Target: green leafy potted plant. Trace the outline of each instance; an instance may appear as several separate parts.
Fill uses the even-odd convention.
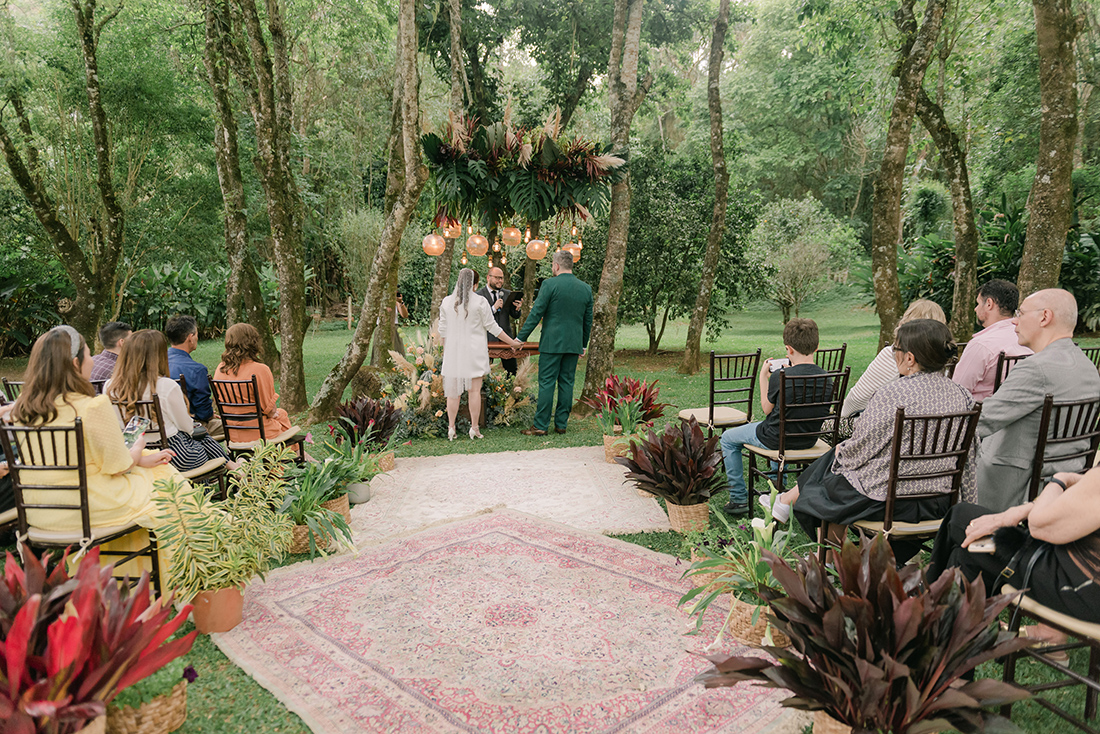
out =
[[[764,558],[764,553],[769,552],[792,564],[799,555],[799,551],[791,547],[789,532],[778,526],[771,516],[770,509],[765,508],[764,518],[753,518],[746,529],[735,529],[721,512],[717,516],[725,528],[724,542],[692,547],[693,563],[685,573],[696,585],[681,598],[679,606],[691,603],[690,614],[697,616],[697,627],[712,602],[729,594],[730,605],[728,614],[716,638],[707,649],[717,649],[727,629],[736,640],[755,645],[765,644],[785,647],[790,643],[785,635],[773,629],[763,613],[766,604],[760,594],[760,587],[778,590],[779,586]],[[772,503],[778,492],[773,489]]]
[[[291,518],[294,522],[293,537],[290,547],[290,553],[309,553],[311,558],[324,553],[332,539],[347,548],[353,548],[348,520],[332,502],[342,478],[346,477],[347,468],[344,463],[330,458],[324,462],[308,464],[295,472],[290,481],[286,495],[278,511]],[[340,494],[345,497],[343,505],[347,506],[346,495]]]
[[[642,423],[643,408],[638,401],[628,398],[621,401],[615,406],[605,405],[597,415],[597,420],[604,434],[605,461],[613,464],[616,457],[625,455],[632,436]]]
[[[192,600],[195,626],[203,633],[228,631],[241,622],[243,610],[242,588],[255,576],[262,577],[272,564],[285,556],[291,538],[293,522],[288,516],[275,510],[284,502],[286,494],[285,472],[294,452],[284,445],[266,443],[256,448],[249,460],[242,462],[241,468],[230,474],[230,492],[226,500],[217,501],[174,480],[162,481],[155,496],[161,520],[158,529],[158,540],[170,555],[166,586],[176,590],[182,598]]]
[[[722,457],[718,446],[719,436],[705,437],[697,421],[693,418],[669,424],[660,435],[650,429],[644,437],[631,441],[627,456],[614,459],[628,469],[626,476],[639,489],[665,500],[672,528],[680,532],[705,529],[709,524],[709,498],[722,489],[724,480],[718,469],[722,466]]]
[[[186,664],[184,659],[178,658],[147,678],[124,689],[107,708],[107,729],[113,734],[166,734],[180,728],[186,720],[187,686],[198,677],[193,667]]]
[[[333,438],[324,445],[331,451],[331,456],[347,467],[346,495],[349,504],[361,504],[370,500],[370,480],[383,471],[380,464],[380,459],[388,448],[386,443],[381,453],[372,450],[372,429],[368,429],[365,433],[357,433],[353,427],[341,424],[337,426],[330,426],[330,433]],[[344,517],[350,523],[350,513]]]
[[[997,616],[1013,599],[1008,594],[987,599],[982,581],[968,582],[957,569],[950,570],[929,585],[922,570],[910,564],[899,570],[887,539],[880,536],[857,547],[848,540],[836,555],[839,588],[835,588],[815,553],[799,562],[797,570],[771,552],[762,553],[783,592],[761,586],[777,628],[790,637],[793,649],[766,648],[776,661],[757,657],[709,655],[713,666],[695,679],[709,688],[732,685],[745,680],[759,681],[766,687],[785,688],[794,693],[782,705],[826,714],[858,734],[918,734],[954,730],[966,733],[984,731],[1020,731],[1009,722],[985,709],[1029,697],[1025,690],[996,680],[961,681],[962,677],[977,666],[1031,643],[999,629]]]
[[[72,578],[67,574],[68,553],[54,564],[48,551],[40,560],[24,546],[20,548],[22,566],[9,551],[0,581],[0,730],[13,733],[71,734],[92,726],[102,733],[107,705],[124,689],[140,681],[189,651],[197,633],[171,639],[191,609],[187,605],[173,617],[171,598],[152,600],[147,572],[133,588],[112,578],[113,567],[100,567],[98,547],[82,556]]]

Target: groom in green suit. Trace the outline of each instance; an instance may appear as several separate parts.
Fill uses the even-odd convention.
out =
[[[539,345],[539,391],[534,427],[521,431],[525,435],[545,436],[549,429],[555,384],[558,392],[555,425],[555,433],[564,434],[571,409],[575,373],[579,357],[585,352],[591,331],[593,312],[592,288],[572,274],[573,259],[570,253],[563,250],[554,254],[552,262],[553,277],[543,283],[527,319],[517,336],[520,341],[525,341],[539,323],[543,322]]]

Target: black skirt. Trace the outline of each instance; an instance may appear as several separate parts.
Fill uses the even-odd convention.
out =
[[[817,539],[817,530],[823,521],[839,525],[850,525],[860,520],[875,521],[884,521],[885,502],[868,497],[857,491],[845,477],[832,471],[835,449],[832,449],[808,467],[799,478],[799,497],[793,509],[795,517],[811,539]],[[950,507],[950,496],[910,499],[900,499],[895,503],[893,517],[895,522],[913,523],[943,518]]]

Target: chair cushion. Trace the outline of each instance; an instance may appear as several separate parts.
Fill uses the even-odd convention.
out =
[[[726,427],[742,425],[748,422],[747,413],[728,406],[714,406],[714,422],[710,425]],[[688,420],[693,416],[702,425],[707,425],[710,415],[709,407],[684,409],[678,414],[681,419]]]
[[[16,507],[11,509],[0,514],[0,527],[17,521],[18,515]]]
[[[79,545],[83,538],[81,531],[52,531],[31,527],[27,529],[30,543],[61,544],[68,544]],[[141,526],[131,523],[116,526],[96,527],[91,528],[92,540],[95,541],[125,532],[143,530]]]
[[[268,439],[268,443],[296,443],[304,439],[304,435],[300,427],[292,426],[288,430],[273,438]],[[233,450],[250,450],[256,448],[260,443],[260,439],[248,442],[229,442],[229,448]]]
[[[943,519],[935,519],[914,523],[894,522],[889,532],[890,536],[928,536],[935,535],[938,531]],[[853,525],[867,531],[878,533],[884,533],[884,521],[870,521],[862,520],[853,523]]]
[[[223,457],[217,457],[206,462],[198,467],[181,473],[182,476],[188,479],[198,478],[215,471],[225,465],[228,461]]]
[[[1063,628],[1080,637],[1086,637],[1100,642],[1100,624],[1085,622],[1068,615],[1056,611],[1039,603],[1026,595],[1018,598],[1017,602],[1023,611],[1036,616],[1041,621],[1049,621]],[[1001,589],[1002,593],[1013,593],[1019,590],[1006,584]]]
[[[818,439],[814,446],[808,449],[798,450],[789,450],[785,452],[784,461],[812,461],[827,453],[832,447],[822,439]],[[779,461],[779,454],[778,450],[773,450],[745,444],[744,448],[753,453],[758,455],[775,461]]]

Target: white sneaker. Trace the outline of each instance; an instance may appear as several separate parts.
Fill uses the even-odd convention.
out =
[[[771,507],[771,495],[761,495],[758,499],[760,505],[766,509],[770,510],[773,519],[781,523],[787,523],[790,517],[791,510],[791,506],[782,502],[777,495],[777,501],[774,508]]]

